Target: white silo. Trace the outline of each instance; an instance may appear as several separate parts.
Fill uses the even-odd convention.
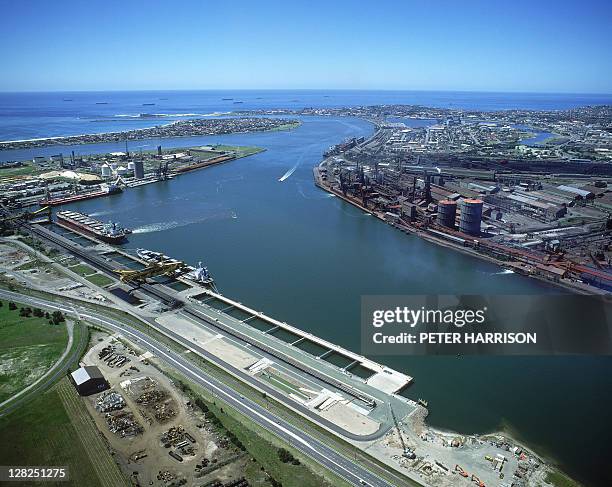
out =
[[[111,177],[112,172],[110,167],[106,164],[103,164],[101,167],[101,175],[104,179],[105,178]]]

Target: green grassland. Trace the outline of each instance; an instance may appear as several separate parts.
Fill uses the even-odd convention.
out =
[[[0,168],[0,178],[14,178],[26,176],[33,176],[38,175],[50,170],[49,168],[43,169],[39,167],[34,165],[31,161],[24,161],[25,165],[24,166],[8,168]]]
[[[0,310],[0,402],[5,400],[42,376],[59,359],[66,347],[68,338],[65,324],[55,325],[49,324],[47,319],[35,317],[23,317],[19,315],[19,307],[15,310],[9,310],[8,301],[3,301]]]
[[[67,485],[94,487],[105,487],[126,486],[128,483],[115,463],[89,415],[83,402],[67,378],[63,379],[51,389],[12,413],[0,418],[0,435],[5,441],[0,442],[0,457],[5,465],[25,465],[68,466],[70,482],[56,483],[60,486]],[[46,485],[55,485],[51,481]]]
[[[264,149],[256,146],[236,146],[220,144],[212,145],[212,150],[204,150],[197,147],[190,148],[191,153],[201,158],[205,158],[206,155],[210,158],[218,157],[222,153],[235,153],[237,158],[244,157],[264,151]]]
[[[91,282],[95,285],[102,287],[106,286],[114,282],[112,279],[100,273],[96,273],[96,274],[85,276],[86,279]]]
[[[89,276],[95,273],[97,271],[96,270],[84,264],[77,264],[77,265],[70,267],[69,266],[69,270],[80,275],[84,277]]]

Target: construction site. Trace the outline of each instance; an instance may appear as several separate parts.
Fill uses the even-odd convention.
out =
[[[152,362],[153,356],[137,352],[115,337],[100,333],[95,336],[96,343],[82,359],[82,364],[98,366],[112,387],[108,391],[86,398],[87,406],[99,429],[104,435],[117,461],[134,485],[150,485],[167,486],[192,485],[248,486],[244,473],[251,459],[223,433],[206,413],[192,403]],[[127,360],[117,362],[116,357],[122,357]]]

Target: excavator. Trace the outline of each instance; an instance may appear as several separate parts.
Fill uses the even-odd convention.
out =
[[[466,478],[468,477],[468,473],[460,466],[457,463],[455,466],[455,471],[457,471],[462,477]]]
[[[476,482],[478,486],[479,487],[485,487],[485,483],[480,480],[476,475],[472,474],[471,479],[471,481]]]

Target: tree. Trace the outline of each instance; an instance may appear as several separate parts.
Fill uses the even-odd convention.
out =
[[[16,304],[13,302],[9,302],[9,310],[16,310],[17,308]]]
[[[279,448],[278,451],[278,456],[280,460],[284,463],[288,463],[293,462],[294,458],[292,454],[287,450],[283,448]]]
[[[54,311],[51,316],[51,318],[53,322],[53,324],[58,325],[62,322],[66,320],[65,319],[63,315],[60,311]]]
[[[0,300],[0,308],[4,306],[3,302]]]

